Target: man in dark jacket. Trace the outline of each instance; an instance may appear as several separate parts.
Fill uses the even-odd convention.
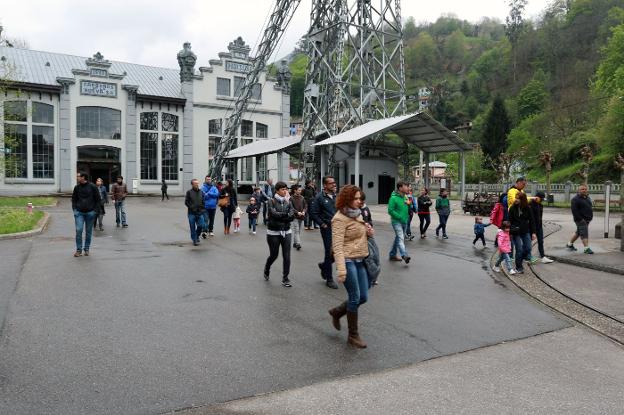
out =
[[[544,237],[542,217],[543,217],[543,208],[542,201],[544,200],[545,196],[544,192],[538,191],[529,203],[535,224],[538,249],[540,256],[540,261],[545,264],[551,263],[554,261],[545,255],[544,246]],[[537,259],[533,260],[532,258],[532,262],[537,262]]]
[[[577,228],[570,241],[566,246],[570,251],[577,251],[573,244],[580,237],[585,248],[583,253],[592,254],[594,253],[589,246],[588,236],[589,238],[588,229],[589,224],[593,218],[593,208],[591,199],[589,198],[587,185],[584,184],[579,186],[577,195],[571,200],[571,207],[573,218]]]
[[[76,246],[74,257],[81,257],[84,250],[84,255],[88,257],[91,241],[94,221],[97,215],[97,210],[101,202],[99,191],[96,186],[88,181],[88,175],[83,172],[77,173],[77,180],[78,184],[74,187],[72,197],[72,208],[75,220],[75,226],[76,230],[75,234]],[[86,229],[84,245],[82,239],[83,229]]]
[[[199,245],[199,238],[201,233],[205,226],[204,219],[205,195],[199,187],[199,182],[196,178],[191,181],[192,188],[186,192],[185,200],[185,204],[187,207],[191,238],[194,246]]]
[[[330,176],[323,177],[323,189],[315,198],[310,208],[310,213],[313,220],[320,228],[325,253],[323,262],[318,264],[321,271],[321,275],[326,281],[326,285],[330,288],[335,289],[339,288],[333,280],[332,271],[332,263],[333,261],[331,253],[332,247],[332,238],[331,221],[336,212],[335,204],[336,194],[336,182],[334,178]]]
[[[303,196],[308,207],[312,205],[313,201],[316,196],[316,190],[315,185],[313,180],[307,180],[303,192]],[[316,230],[319,227],[313,221],[309,212],[309,208],[307,209],[304,221],[304,225],[306,230],[311,230],[313,225]]]
[[[128,194],[127,186],[123,182],[123,176],[118,176],[115,183],[111,186],[111,197],[114,202],[115,209],[116,213],[116,226],[119,227],[120,223],[123,228],[128,228],[127,217],[125,207],[125,199]]]
[[[275,192],[275,187],[273,186],[273,182],[271,178],[268,178],[266,182],[263,187],[263,212],[262,210],[263,218],[263,224],[266,225],[267,223],[267,215],[268,209],[267,202],[271,200],[274,196]]]

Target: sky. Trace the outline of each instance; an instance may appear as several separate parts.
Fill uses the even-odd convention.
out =
[[[258,44],[264,23],[275,0],[189,0],[176,2],[171,0],[109,0],[105,2],[92,2],[72,0],[0,0],[0,21],[8,38],[25,40],[31,49],[89,57],[99,51],[106,59],[171,68],[178,68],[176,56],[185,41],[189,41],[198,59],[196,67],[207,66],[210,59],[216,59],[219,52],[227,51],[227,44],[240,35],[253,50]],[[503,22],[509,10],[506,0],[438,0],[434,1],[402,0],[401,5],[403,20],[412,15],[417,22],[434,22],[440,15],[452,13],[463,19],[476,22],[483,16],[499,18]],[[307,31],[312,0],[302,0],[272,60],[288,54],[294,47],[298,39]],[[537,17],[547,4],[549,0],[529,0],[525,12],[526,18]],[[381,0],[372,0],[375,5]]]

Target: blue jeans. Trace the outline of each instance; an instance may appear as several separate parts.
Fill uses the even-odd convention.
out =
[[[202,231],[205,227],[204,219],[204,215],[202,213],[196,214],[192,213],[188,213],[188,217],[190,229],[190,235],[193,242],[198,242],[200,235]]]
[[[257,221],[257,217],[249,217],[249,229],[253,231],[254,232],[256,232]]]
[[[344,284],[348,294],[347,310],[351,312],[357,312],[359,306],[368,301],[368,275],[363,261],[357,262],[347,261],[345,262],[347,274]]]
[[[523,271],[523,259],[530,260],[531,254],[531,233],[525,233],[518,235],[513,235],[514,246],[516,251],[515,255],[516,271]]]
[[[204,212],[204,231],[209,232],[213,232],[214,228],[214,221],[216,212],[216,208],[207,208]]]
[[[446,236],[446,227],[449,216],[450,215],[443,215],[439,214],[439,224],[437,228],[436,229],[436,237],[438,234],[440,229],[441,231],[442,229],[443,236]]]
[[[84,242],[84,251],[89,251],[92,237],[93,227],[94,222],[98,214],[94,211],[86,212],[82,212],[75,210],[72,212],[74,213],[76,233],[75,239],[76,241],[76,251],[83,251],[82,233],[84,228],[86,234]]]
[[[392,222],[392,227],[395,233],[395,237],[393,245],[391,250],[388,256],[392,257],[396,256],[398,250],[400,257],[407,256],[407,254],[404,241],[406,224]]]
[[[412,235],[411,228],[411,224],[413,217],[413,213],[414,212],[410,211],[408,221],[406,225],[405,232],[407,236],[411,236]]]
[[[500,253],[498,260],[496,262],[495,266],[498,267],[504,261],[506,265],[508,271],[511,271],[512,268],[512,264],[511,259],[509,253]]]
[[[114,206],[115,206],[116,216],[116,223],[119,224],[121,223],[123,225],[127,224],[126,217],[125,204],[125,200],[120,200],[122,201],[115,201]]]
[[[332,280],[332,263],[333,261],[331,253],[332,249],[332,231],[330,226],[319,229],[322,237],[324,249],[324,259],[320,266],[322,275],[324,279],[328,280]]]

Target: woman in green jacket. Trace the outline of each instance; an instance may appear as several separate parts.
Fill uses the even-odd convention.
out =
[[[450,203],[446,189],[441,189],[440,194],[436,201],[435,209],[438,214],[439,218],[439,224],[436,230],[436,237],[439,237],[440,230],[442,230],[442,234],[444,239],[448,239],[446,231],[446,226],[449,216],[451,212],[450,207]]]

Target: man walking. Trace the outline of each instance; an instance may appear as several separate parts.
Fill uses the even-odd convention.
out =
[[[303,191],[303,196],[308,207],[305,217],[304,221],[305,229],[307,230],[311,230],[313,225],[313,221],[310,214],[309,209],[313,202],[313,201],[316,196],[316,191],[313,180],[306,180],[305,187]],[[316,224],[314,224],[314,227],[317,228]]]
[[[116,226],[119,227],[121,222],[122,228],[128,228],[125,207],[125,199],[128,194],[127,187],[123,182],[123,176],[118,176],[116,182],[112,185],[111,190],[111,198],[113,199],[115,208],[116,216]]]
[[[392,227],[395,233],[395,239],[388,257],[392,261],[399,261],[403,260],[407,265],[412,258],[407,254],[404,241],[406,228],[409,217],[409,206],[406,200],[406,195],[409,190],[409,184],[405,182],[401,181],[397,183],[397,190],[393,192],[389,200],[387,209],[391,219]],[[400,255],[400,257],[397,257],[397,250]]]
[[[200,234],[205,227],[204,220],[205,199],[203,191],[199,187],[199,182],[196,178],[191,181],[192,188],[186,192],[185,201],[187,208],[188,219],[190,228],[190,235],[194,246],[198,246]]]
[[[169,197],[167,193],[168,186],[164,178],[163,178],[161,182],[161,201],[164,201],[165,197],[169,200]]]
[[[210,176],[206,176],[204,184],[202,186],[202,190],[204,197],[204,226],[202,236],[205,240],[207,232],[210,236],[214,236],[214,222],[217,205],[220,192],[216,186],[212,184]]]
[[[544,200],[545,196],[544,192],[538,191],[529,203],[536,229],[536,234],[539,256],[540,254],[540,261],[545,264],[555,262],[549,258],[545,255],[544,246],[543,218],[543,208],[542,201]],[[537,262],[537,259],[531,261],[533,262]]]
[[[310,212],[312,219],[320,228],[320,232],[322,237],[324,248],[324,258],[323,262],[318,264],[321,271],[321,275],[326,281],[327,288],[338,289],[338,285],[334,282],[332,274],[332,265],[333,259],[331,254],[332,246],[332,236],[331,221],[336,212],[335,204],[336,194],[336,182],[334,178],[330,176],[323,177],[323,190],[313,200]]]
[[[593,208],[591,199],[589,198],[587,185],[584,184],[579,186],[577,195],[571,200],[571,209],[574,221],[577,228],[570,241],[566,246],[570,251],[578,251],[574,246],[574,242],[579,238],[581,238],[584,248],[584,254],[592,254],[594,253],[589,246],[588,236],[589,237],[588,227],[593,217]]]
[[[74,187],[72,195],[72,208],[75,220],[75,231],[76,250],[73,257],[79,257],[83,255],[88,256],[92,237],[93,226],[101,200],[98,188],[92,183],[88,182],[88,175],[83,172],[77,173],[77,185]],[[82,238],[84,228],[86,234],[84,244]]]
[[[275,193],[275,189],[272,183],[274,182],[269,177],[263,187],[263,192],[264,196],[262,204],[263,208],[262,212],[263,216],[263,224],[266,225],[267,223],[267,217],[268,203],[273,197]]]

